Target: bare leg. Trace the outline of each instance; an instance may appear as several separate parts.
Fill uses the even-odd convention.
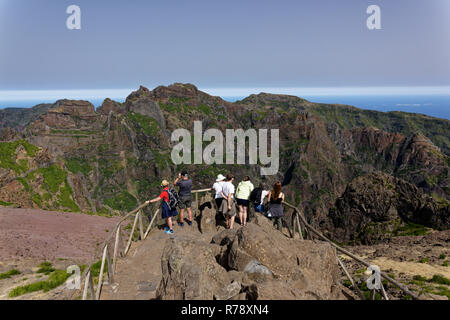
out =
[[[183,223],[184,221],[184,209],[180,209],[180,223]]]
[[[235,220],[235,216],[234,216],[230,218],[230,229],[233,229],[234,222]]]
[[[226,218],[226,229],[230,229],[230,219],[227,215]]]
[[[190,223],[191,222],[193,221],[193,215],[192,210],[191,208],[187,208],[187,210]]]
[[[243,220],[241,220],[241,225],[242,223],[245,227],[247,224],[247,212],[248,208],[244,206],[243,209]]]
[[[239,210],[239,217],[241,225],[245,224],[244,223],[243,216],[244,209],[242,205],[240,205],[238,206]]]
[[[166,223],[171,231],[172,230],[173,230],[172,218],[170,217],[166,219]]]

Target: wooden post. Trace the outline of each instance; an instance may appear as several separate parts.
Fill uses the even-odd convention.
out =
[[[296,210],[295,213],[295,218],[297,223],[300,239],[303,240],[302,230],[298,216],[298,212]]]
[[[139,222],[140,236],[142,242],[144,239],[144,233],[143,226],[142,215],[143,215],[142,211],[143,210],[139,211]]]
[[[333,246],[339,251],[343,253],[357,261],[367,267],[371,266],[370,265],[369,263],[363,260],[345,249],[344,249],[337,245],[307,223],[306,218],[305,220],[303,216],[300,216],[306,228],[317,235],[319,238],[330,243]],[[419,297],[405,286],[390,277],[383,272],[380,272],[380,275],[388,281],[392,283],[414,299],[419,300]]]
[[[145,239],[146,239],[150,231],[154,221],[156,218],[159,212],[159,208],[154,214],[154,216],[153,216],[151,221],[145,233],[144,238]]]
[[[113,283],[114,283],[114,275],[112,271],[112,265],[109,253],[107,250],[106,255],[106,260],[108,268],[107,272],[108,276],[108,280],[110,284]]]
[[[291,218],[291,223],[292,229],[291,238],[295,239],[295,209],[294,211]]]
[[[134,220],[133,226],[131,231],[127,245],[124,252],[124,256],[126,256],[130,248],[132,240],[136,226],[138,218],[139,218],[139,213],[138,211]]]
[[[381,291],[383,296],[385,300],[389,300],[389,298],[386,292],[382,283],[381,284]]]
[[[358,294],[361,299],[361,300],[365,300],[365,298],[364,296],[357,285],[355,283],[353,279],[346,268],[342,261],[337,257],[339,264],[343,270],[345,274],[351,283],[352,286]]]
[[[87,275],[86,275],[84,287],[82,298],[82,300],[87,300],[87,297],[89,285],[90,271],[88,271]]]
[[[89,287],[91,296],[91,300],[95,300],[95,296],[94,285],[92,277],[92,275],[89,271]]]
[[[198,198],[198,192],[195,193],[196,201],[195,214],[197,217],[199,209],[200,206]]]
[[[118,251],[119,249],[120,239],[121,225],[119,224],[117,228],[116,235],[115,243],[114,248],[112,266],[112,274],[114,275],[116,270],[116,266]]]
[[[108,245],[105,245],[103,253],[102,261],[100,271],[98,283],[97,288],[96,296],[96,300],[99,300],[101,292],[102,285],[103,279],[103,275],[104,269],[107,253]]]

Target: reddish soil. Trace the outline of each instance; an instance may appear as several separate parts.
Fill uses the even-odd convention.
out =
[[[0,264],[14,260],[30,259],[44,261],[53,261],[57,259],[63,259],[88,262],[92,258],[97,246],[103,242],[112,230],[119,218],[110,218],[73,213],[50,212],[41,210],[27,209],[0,208]]]

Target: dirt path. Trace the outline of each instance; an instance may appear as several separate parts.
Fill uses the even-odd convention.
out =
[[[175,235],[171,236],[167,235],[161,230],[153,229],[145,241],[138,243],[133,243],[132,247],[126,258],[118,260],[115,278],[115,284],[111,286],[109,285],[105,286],[102,292],[101,300],[149,300],[155,298],[156,289],[162,277],[161,268],[161,257],[166,241],[171,237],[188,237],[193,235],[204,241],[208,241],[212,238],[213,234],[200,234],[196,221],[190,228],[186,223],[184,227],[174,226]]]

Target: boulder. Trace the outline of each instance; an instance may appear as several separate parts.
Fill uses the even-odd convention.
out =
[[[233,239],[229,240],[232,235],[231,231],[222,231],[213,238],[213,242],[224,244],[227,249],[221,252],[217,260],[228,270],[234,270],[244,274],[243,278],[255,284],[257,289],[259,299],[263,297],[277,299],[336,299],[343,298],[339,283],[340,272],[337,261],[335,249],[329,244],[325,242],[301,241],[288,238],[274,228],[268,219],[260,218],[257,225],[249,222],[248,226],[237,230]]]
[[[171,300],[212,300],[216,294],[222,297],[225,291],[221,289],[228,286],[229,282],[226,270],[216,262],[216,255],[220,249],[217,245],[206,243],[198,240],[194,236],[190,237],[185,237],[175,238],[168,240],[163,252],[161,260],[162,274],[162,279],[158,287],[156,295],[158,299]]]
[[[198,208],[199,212],[197,219],[201,233],[216,233],[218,228],[216,218],[217,213],[214,206],[212,201],[213,201],[212,197],[208,194],[200,199],[200,203]]]

